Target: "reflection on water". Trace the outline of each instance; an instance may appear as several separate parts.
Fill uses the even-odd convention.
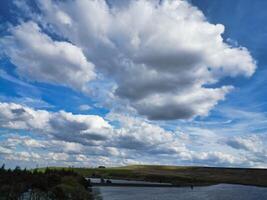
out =
[[[103,200],[100,190],[100,188],[99,187],[95,187],[93,188],[94,200]]]
[[[193,191],[189,187],[173,188],[162,188],[144,187],[146,188],[138,187],[94,187],[93,190],[96,196],[96,200],[263,200],[267,199],[267,188],[256,187],[252,186],[247,186],[224,184],[217,185],[205,187],[194,187]]]

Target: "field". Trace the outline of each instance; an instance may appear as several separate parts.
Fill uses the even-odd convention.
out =
[[[249,185],[262,186],[267,187],[267,170],[265,169],[232,168],[223,168],[201,167],[191,167],[169,166],[142,165],[133,165],[131,166],[120,167],[106,168],[71,168],[76,172],[86,177],[95,177],[112,178],[132,180],[141,180],[159,182],[165,182],[172,183],[178,186],[199,185],[208,185],[221,183],[238,184]]]

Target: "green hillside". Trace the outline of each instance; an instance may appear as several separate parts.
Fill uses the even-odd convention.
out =
[[[119,167],[105,168],[71,168],[76,172],[86,177],[90,177],[94,176],[97,177],[112,178],[132,180],[141,180],[159,182],[167,182],[175,184],[180,186],[195,185],[206,185],[222,183],[239,184],[250,185],[263,186],[267,186],[267,170],[265,169],[232,168],[224,168],[202,167],[195,167],[173,166],[144,165],[132,165],[130,166]]]

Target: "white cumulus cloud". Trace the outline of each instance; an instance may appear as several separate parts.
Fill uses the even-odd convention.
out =
[[[3,38],[1,42],[5,47],[5,52],[11,60],[11,62],[17,66],[17,71],[19,75],[27,78],[33,81],[44,82],[53,84],[57,84],[70,87],[77,90],[85,91],[87,83],[95,78],[94,65],[88,61],[80,48],[66,41],[55,41],[43,32],[39,26],[34,21],[30,21],[11,28],[11,35]]]
[[[125,99],[138,113],[146,116],[150,119],[181,119],[207,115],[212,108],[229,92],[232,86],[223,86],[209,87],[225,76],[234,77],[240,75],[248,77],[254,73],[256,65],[248,50],[243,47],[234,47],[224,42],[222,37],[225,27],[220,24],[210,24],[201,11],[186,1],[179,0],[171,1],[166,0],[159,4],[158,2],[141,0],[137,1],[130,1],[126,4],[109,6],[105,1],[98,0],[94,1],[87,0],[73,1],[66,1],[57,3],[50,1],[39,1],[39,6],[43,12],[44,20],[53,27],[56,32],[61,34],[75,44],[83,49],[86,55],[97,66],[99,71],[116,82],[115,94],[117,98]],[[62,12],[72,23],[65,23],[57,14]]]

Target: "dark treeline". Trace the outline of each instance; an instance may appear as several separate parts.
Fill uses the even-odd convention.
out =
[[[66,170],[67,169],[57,170],[47,169],[43,171],[35,170],[28,170],[17,167],[13,170],[9,169],[5,169],[4,164],[0,169],[0,200],[64,200],[70,200],[74,199],[76,200],[93,199],[89,189],[90,183],[86,181],[83,177],[79,175],[70,169]]]

